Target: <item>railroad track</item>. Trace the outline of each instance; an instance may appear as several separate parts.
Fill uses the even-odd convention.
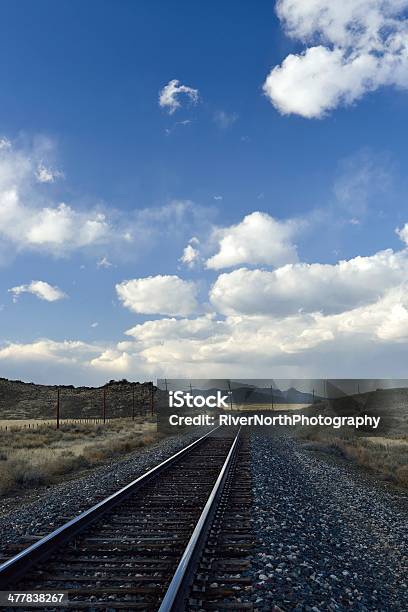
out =
[[[250,599],[252,586],[248,573],[251,550],[254,545],[250,519],[251,488],[247,440],[237,432],[218,428],[197,440],[128,485],[0,565],[0,590],[18,592],[68,592],[68,609],[81,610],[140,610],[166,612],[214,610],[252,610]],[[44,606],[40,609],[49,610],[57,609],[55,605]]]

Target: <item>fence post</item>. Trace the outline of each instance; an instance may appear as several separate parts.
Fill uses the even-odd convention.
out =
[[[151,415],[155,414],[154,413],[154,389],[153,382],[151,382],[150,385],[150,399]]]
[[[57,396],[56,415],[56,428],[59,429],[60,425],[60,389],[61,388],[57,387]]]

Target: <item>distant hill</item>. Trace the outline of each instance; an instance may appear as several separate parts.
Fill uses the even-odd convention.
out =
[[[300,391],[293,387],[291,387],[285,391],[282,391],[278,389],[273,389],[273,395],[275,403],[296,404],[313,404],[314,401],[320,401],[323,399],[316,395],[314,397],[312,393],[304,392]],[[270,398],[271,396],[271,391],[267,389],[259,389],[260,392],[266,395]]]
[[[59,386],[60,392],[60,418],[92,418],[101,417],[102,413],[104,388],[106,395],[106,417],[130,416],[132,412],[132,393],[134,388],[135,404],[135,413],[150,409],[150,383],[131,383],[123,379],[122,381],[112,381],[101,387],[87,387]],[[54,418],[56,413],[57,395],[57,386],[28,383],[0,378],[0,419],[19,419]],[[154,387],[155,399],[160,392]]]
[[[396,435],[408,435],[408,388],[397,388],[395,389],[379,389],[370,392],[345,396],[332,400],[327,400],[319,402],[302,410],[303,414],[311,415],[320,414],[334,416],[349,416],[364,415],[381,417],[380,427],[376,432],[377,434]]]
[[[272,393],[270,388],[259,388],[252,385],[243,385],[232,389],[233,402],[237,404],[271,404],[272,398]],[[312,404],[314,399],[319,402],[322,398],[316,396],[313,399],[313,394],[302,392],[292,387],[285,391],[273,388],[273,400],[274,404]],[[195,395],[201,394],[206,397],[215,394],[219,388],[215,387],[208,389],[192,389]]]

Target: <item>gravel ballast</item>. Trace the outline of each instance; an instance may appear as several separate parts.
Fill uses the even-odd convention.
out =
[[[255,588],[249,596],[258,612],[348,610],[388,612],[408,610],[407,567],[407,495],[377,482],[347,464],[323,461],[290,437],[256,434],[251,435],[253,490],[253,526],[258,543],[253,557],[251,572]],[[3,555],[9,544],[30,543],[30,536],[44,535],[144,473],[198,437],[197,432],[186,436],[174,436],[120,460],[114,460],[72,480],[32,493],[16,507],[15,500],[2,506],[0,517],[0,538]]]
[[[253,522],[259,545],[252,566],[255,588],[253,599],[257,610],[268,612],[272,610],[320,611],[327,610],[397,611],[408,610],[407,567],[407,497],[363,477],[356,479],[347,465],[328,464],[300,448],[293,439],[259,434],[252,438],[252,456],[254,499]]]

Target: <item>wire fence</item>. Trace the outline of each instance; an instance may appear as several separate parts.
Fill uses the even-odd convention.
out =
[[[125,418],[134,420],[139,417],[155,416],[156,398],[158,391],[152,382],[146,383],[111,382],[99,388],[60,386],[53,387],[27,384],[13,381],[14,384],[0,386],[0,431],[7,431],[18,428],[23,429],[35,429],[45,425],[54,425],[57,429],[64,423],[70,423],[95,425],[106,424],[120,418]]]

